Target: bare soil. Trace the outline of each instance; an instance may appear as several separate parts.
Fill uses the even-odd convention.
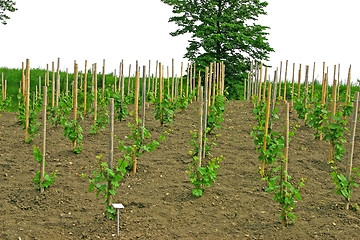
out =
[[[330,167],[327,163],[329,144],[323,141],[314,140],[312,129],[304,125],[303,121],[297,119],[295,110],[291,114],[291,125],[295,134],[290,142],[289,173],[297,183],[301,178],[306,178],[305,187],[301,189],[302,200],[296,203],[295,214],[298,218],[295,223],[283,229],[279,215],[280,207],[265,190],[267,186],[260,176],[258,156],[250,133],[255,123],[251,105],[247,102],[231,101],[226,105],[222,127],[218,132],[212,151],[213,156],[223,155],[224,159],[220,164],[217,180],[205,193],[201,198],[194,198],[191,193],[192,186],[186,173],[191,161],[189,153],[191,136],[190,130],[196,131],[198,123],[197,103],[193,103],[188,109],[177,113],[172,125],[161,127],[152,114],[153,106],[147,110],[146,125],[152,135],[152,139],[157,139],[164,131],[168,131],[167,138],[155,151],[143,154],[138,161],[138,174],[127,174],[115,197],[115,202],[124,204],[125,208],[120,212],[120,237],[116,236],[116,221],[105,219],[103,199],[95,197],[95,192],[88,192],[89,182],[81,174],[91,175],[97,166],[96,156],[103,155],[106,161],[108,154],[109,134],[107,129],[95,135],[89,133],[92,116],[87,116],[82,124],[84,129],[83,152],[76,154],[72,152],[72,143],[62,135],[63,127],[48,125],[47,140],[47,174],[57,170],[57,179],[42,195],[35,187],[32,181],[40,166],[33,157],[33,144],[41,148],[41,138],[37,135],[31,144],[24,143],[24,131],[19,124],[15,113],[2,113],[0,120],[0,239],[7,239],[358,239],[360,232],[360,220],[359,211],[344,210],[344,199],[334,194],[334,186],[329,175]],[[130,133],[130,128],[126,125],[133,120],[129,117],[125,122],[116,122],[115,133],[118,139],[128,141],[127,137]],[[359,166],[359,138],[357,135],[355,149],[354,164]],[[354,189],[352,203],[360,203],[359,189]],[[345,169],[349,146],[345,144],[346,150],[343,164]],[[121,156],[115,147],[115,160]],[[281,129],[282,120],[277,122],[277,128]]]

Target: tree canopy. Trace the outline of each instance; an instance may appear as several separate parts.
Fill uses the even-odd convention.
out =
[[[6,15],[6,12],[13,12],[17,10],[15,7],[16,2],[15,2],[12,0],[0,0],[0,19],[1,23],[5,25],[7,24],[6,20],[10,19],[10,17]]]
[[[260,15],[266,15],[264,8],[269,4],[265,1],[257,0],[160,0],[173,7],[172,12],[176,15],[169,19],[169,22],[175,22],[179,27],[175,32],[171,32],[170,35],[177,36],[184,34],[190,34],[189,44],[185,57],[194,62],[201,68],[209,66],[210,62],[217,61],[217,62],[224,61],[226,67],[225,74],[226,74],[225,83],[232,98],[238,98],[240,95],[240,88],[243,84],[243,80],[252,60],[262,61],[268,59],[268,54],[273,51],[268,42],[266,36],[269,34],[265,31],[270,27],[255,24]]]

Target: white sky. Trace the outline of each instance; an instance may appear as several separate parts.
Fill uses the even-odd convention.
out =
[[[8,14],[11,18],[6,25],[0,25],[0,66],[21,68],[21,63],[29,57],[31,66],[44,68],[53,61],[60,57],[61,61],[61,69],[69,68],[73,72],[73,60],[79,63],[80,70],[84,68],[84,60],[88,59],[88,67],[92,63],[98,63],[98,68],[101,72],[103,58],[106,59],[106,71],[111,72],[119,67],[120,62],[123,58],[126,66],[131,63],[134,70],[135,61],[139,59],[139,66],[146,65],[151,58],[153,71],[155,60],[159,60],[166,65],[171,65],[171,59],[175,58],[176,72],[180,73],[180,63],[185,52],[187,44],[187,36],[171,37],[168,33],[176,29],[176,25],[167,21],[171,15],[171,8],[159,0],[105,0],[101,1],[89,0],[16,0],[18,11]],[[329,68],[330,81],[332,82],[334,65],[341,64],[341,79],[346,79],[349,66],[352,63],[352,80],[360,79],[360,66],[358,58],[360,55],[358,27],[358,12],[360,8],[360,0],[275,0],[270,2],[266,10],[269,15],[261,17],[259,23],[270,27],[268,39],[275,52],[271,54],[269,64],[275,67],[279,66],[281,61],[289,60],[288,80],[292,75],[292,63],[296,63],[296,77],[299,65],[310,65],[310,79],[312,75],[313,62],[317,62],[315,76],[322,76],[322,64],[324,60]],[[305,70],[303,66],[303,79]]]

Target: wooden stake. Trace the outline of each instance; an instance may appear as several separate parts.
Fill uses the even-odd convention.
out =
[[[159,101],[160,113],[161,111],[162,95],[162,87],[163,89],[162,80],[162,66],[160,61],[159,63]],[[163,117],[161,113],[160,114],[160,123],[161,127],[163,125],[163,121],[162,117]]]
[[[206,152],[206,134],[207,124],[208,106],[208,73],[209,69],[207,66],[205,69],[205,75],[204,82],[205,86],[204,103],[204,128],[203,126],[204,132],[204,136],[203,151],[203,158],[205,158]],[[199,97],[199,101],[201,101],[201,97],[202,97],[199,92],[200,99]],[[201,88],[203,87],[199,87],[199,89]],[[200,79],[200,76],[199,77]]]
[[[199,126],[198,139],[199,143],[198,148],[198,157],[199,163],[198,167],[201,167],[202,153],[202,143],[203,135],[202,137],[203,131],[203,114],[204,116],[203,108],[203,88],[201,85],[200,92],[199,110],[200,119]]]
[[[281,98],[281,86],[282,80],[281,82],[282,68],[282,60],[280,63],[280,72],[279,77],[278,92],[278,97]]]
[[[42,145],[43,143],[42,150],[42,159],[40,167],[40,191],[41,193],[45,190],[44,189],[42,186],[42,185],[44,178],[45,169],[46,153],[46,116],[47,98],[47,88],[45,85],[43,88],[43,128]]]
[[[172,91],[171,98],[173,101],[174,97],[174,80],[175,82],[174,77],[174,58],[172,58]]]
[[[189,73],[190,75],[189,70],[189,64],[188,62],[187,70],[187,74],[186,89],[186,99],[188,99],[189,87]]]
[[[68,86],[69,82],[68,79],[69,81],[68,76],[68,68],[66,68],[66,96],[68,96]]]
[[[105,59],[103,59],[103,63],[102,76],[102,95],[104,99],[104,97],[106,84],[105,81]],[[129,73],[129,77],[130,79],[130,75]]]
[[[298,83],[298,90],[297,99],[300,99],[300,94],[301,80],[301,63],[299,67]]]
[[[352,169],[353,161],[354,150],[355,138],[356,129],[357,117],[359,106],[359,92],[356,92],[355,94],[354,105],[354,110],[352,114],[351,129],[350,146],[349,156],[347,170],[347,181],[350,182],[351,180]],[[349,210],[350,200],[351,199],[346,199],[346,210]]]
[[[84,114],[86,114],[87,106],[87,60],[85,60],[85,69],[84,84]]]
[[[134,129],[137,129],[138,127],[138,104],[139,86],[139,73],[140,72],[136,71],[135,84],[135,91],[134,114],[134,125],[135,123]],[[136,145],[134,149],[133,166],[133,172],[135,175],[137,168],[137,157],[136,152],[137,154],[137,150]],[[136,140],[137,136],[136,135],[134,140]]]
[[[266,66],[265,70],[264,83],[263,92],[262,97],[263,95],[263,100],[261,101],[265,102],[266,98],[266,91],[267,77],[267,69],[268,69]]]
[[[109,109],[109,128],[110,132],[109,145],[109,149],[108,168],[112,170],[113,170],[113,163],[114,145],[114,98],[110,98]],[[111,202],[111,199],[112,195],[108,193],[107,200],[107,206],[110,206]],[[111,184],[111,182],[109,179],[108,184],[108,192],[109,192]]]
[[[213,94],[212,90],[212,86],[213,72],[213,64],[211,61],[210,66],[209,73],[208,90],[208,97],[207,95],[208,99],[207,103],[208,105],[207,110],[207,114],[209,114],[210,107],[211,101],[211,95]]]
[[[288,180],[287,176],[288,168],[288,163],[289,157],[288,159],[289,153],[289,105],[286,101],[285,106],[285,132],[285,136],[284,142],[285,140],[284,147],[284,159],[282,162],[282,181],[286,183]],[[282,223],[285,228],[287,224],[287,216],[285,210],[285,204],[287,203],[283,203],[282,206],[283,210],[282,219]],[[282,194],[282,198],[285,199],[287,190],[287,187],[283,184]]]
[[[181,70],[180,85],[180,95],[182,98],[183,88],[183,62],[181,62]]]
[[[308,80],[309,66],[307,65],[306,64],[305,80],[305,86],[304,99],[305,97],[304,103],[304,107],[307,108],[308,100]],[[304,121],[306,122],[307,118],[307,112],[305,115]]]
[[[54,108],[55,104],[55,82],[56,84],[55,75],[55,69],[54,62],[52,62],[52,108]]]
[[[95,63],[94,66],[94,74],[93,72],[94,76],[94,124],[96,127],[97,115],[97,63]]]
[[[260,104],[261,98],[262,83],[262,76],[263,72],[262,74],[263,68],[263,64],[261,61],[260,68],[260,77],[259,88],[258,101]]]
[[[288,64],[288,60],[286,60],[285,72],[285,76],[283,77],[285,77],[284,82],[284,93],[283,98],[284,102],[286,102],[286,98],[287,84],[287,76]]]
[[[77,120],[77,110],[78,102],[77,104],[78,82],[78,64],[75,63],[74,74],[73,90],[74,94],[74,101],[73,106],[74,120]],[[76,140],[74,140],[73,145],[73,150],[75,150],[76,146]]]
[[[59,99],[60,95],[60,58],[58,58],[57,65],[57,70],[56,85],[56,108],[58,108]]]
[[[145,106],[146,102],[146,77],[145,70],[146,72],[146,67],[144,64],[143,69],[143,74],[142,91],[142,127],[144,128],[145,126],[145,116],[146,110],[145,112],[146,108]],[[143,128],[142,131],[142,138],[144,138],[144,130]]]
[[[292,84],[291,99],[291,106],[293,106],[293,102],[294,90],[294,86],[295,72],[295,63],[293,63],[293,69],[292,80]]]
[[[266,117],[265,122],[264,137],[263,150],[266,151],[267,138],[268,132],[269,123],[270,109],[271,91],[272,84],[270,82],[268,89],[268,96],[266,108]],[[262,178],[264,176],[265,168],[265,160],[263,160],[261,170],[261,174]],[[275,91],[275,95],[276,97],[276,93]]]
[[[350,65],[348,73],[347,85],[346,92],[345,104],[346,106],[350,98],[351,92],[350,88],[351,74],[351,65]]]
[[[26,67],[25,80],[26,96],[26,100],[25,107],[26,111],[25,128],[25,142],[28,142],[28,137],[29,119],[29,114],[30,94],[30,60],[28,59],[26,59]]]
[[[128,87],[127,85],[128,88],[127,95],[131,94],[130,93],[131,79],[131,63],[129,66],[129,70],[128,83]]]
[[[336,110],[336,92],[337,80],[334,79],[333,83],[332,100],[331,110],[330,115],[331,119],[330,120],[330,124],[334,123],[335,121],[333,117],[335,116]],[[330,141],[329,148],[329,163],[333,162],[333,156],[334,146],[333,141]]]
[[[313,99],[315,83],[315,76],[314,78],[315,74],[315,64],[317,63],[314,62],[313,72],[312,83],[312,87],[311,100]]]

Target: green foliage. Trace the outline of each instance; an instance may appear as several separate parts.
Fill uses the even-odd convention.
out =
[[[221,1],[216,0],[202,1],[193,1],[163,0],[161,1],[173,7],[174,16],[169,19],[169,22],[173,22],[180,27],[169,35],[178,36],[185,34],[190,34],[189,45],[185,57],[191,61],[197,63],[196,69],[203,70],[212,62],[219,62],[224,61],[226,68],[226,84],[229,88],[231,97],[238,99],[242,95],[239,90],[241,86],[239,83],[246,77],[246,72],[249,68],[251,59],[264,60],[268,59],[268,54],[273,51],[266,39],[268,27],[253,23],[261,16],[266,14],[265,7],[269,4],[265,1],[250,1],[246,0],[236,1],[227,0]]]
[[[106,103],[104,98],[99,98],[102,99],[98,102],[98,106],[97,117],[96,122],[92,125],[91,126],[90,132],[91,134],[95,134],[99,131],[98,130],[102,129],[102,130],[106,128],[106,126],[109,122],[109,114],[107,108]]]
[[[74,120],[66,120],[64,123],[64,130],[63,135],[68,138],[71,142],[76,142],[76,147],[72,150],[76,153],[80,153],[83,149],[82,148],[82,142],[83,136],[82,134],[83,130],[78,120],[72,119]]]
[[[5,21],[11,18],[9,16],[5,14],[8,10],[10,12],[14,12],[19,9],[15,8],[16,2],[12,0],[0,0],[0,20],[3,25],[5,25],[8,23]]]
[[[306,106],[304,105],[305,101],[304,97],[297,99],[294,101],[294,105],[293,107],[297,112],[299,120],[300,119],[305,119],[306,114],[310,111],[309,110],[308,106]]]
[[[343,113],[344,117],[350,117],[353,111],[353,105],[350,103],[348,103],[344,105],[343,108]]]
[[[272,199],[277,201],[282,207],[280,214],[280,219],[284,219],[288,219],[294,223],[297,218],[292,211],[295,207],[295,202],[301,200],[301,196],[299,191],[301,187],[305,186],[303,182],[307,179],[302,178],[300,182],[294,187],[291,183],[292,178],[288,174],[286,171],[282,171],[281,166],[272,169],[272,174],[267,176],[262,179],[268,182],[268,187],[265,191],[270,194],[273,193],[273,197]],[[287,181],[284,180],[286,176],[282,176],[282,172],[286,175]],[[282,160],[285,161],[287,160]]]
[[[42,187],[45,189],[49,187],[50,185],[54,183],[54,179],[57,177],[56,174],[57,171],[53,172],[52,175],[48,175],[44,170],[44,178],[42,183],[40,187],[40,171],[37,171],[35,178],[33,178],[33,181],[36,188],[37,186],[37,189],[41,189],[39,188]],[[42,161],[43,156],[39,149],[34,145],[33,153],[34,157],[37,161],[40,164]],[[46,160],[45,162],[45,167],[46,165]]]
[[[124,151],[126,152],[124,158],[128,160],[129,161],[128,168],[132,170],[133,164],[133,160],[132,155],[133,157],[135,153],[137,157],[139,157],[145,152],[151,152],[156,149],[159,145],[160,144],[158,140],[154,140],[151,142],[145,143],[145,140],[150,138],[152,136],[151,135],[148,130],[144,127],[136,127],[142,122],[139,119],[137,124],[131,124],[129,123],[128,125],[131,129],[131,135],[128,136],[128,139],[132,140],[132,144],[128,146],[124,145],[124,141],[120,141],[119,150],[120,152]],[[160,140],[164,141],[166,139],[164,135],[162,135],[161,137],[160,135]],[[166,131],[165,134],[167,133]]]
[[[208,115],[207,118],[207,133],[210,134],[214,131],[215,127],[216,128],[220,129],[221,127],[220,123],[224,122],[223,121],[223,114],[225,110],[225,97],[221,95],[217,95],[215,98],[215,101],[213,106],[210,106],[210,110]]]
[[[205,190],[205,187],[209,187],[212,186],[213,182],[215,182],[217,176],[217,172],[220,168],[219,163],[223,160],[223,156],[217,157],[219,158],[214,158],[209,161],[207,166],[203,167],[199,167],[199,159],[195,156],[194,155],[193,160],[194,160],[190,166],[189,167],[187,173],[189,175],[191,183],[194,185],[194,189],[192,190],[192,194],[197,197],[198,197],[202,196]]]
[[[326,122],[327,121],[329,112],[328,113],[327,106],[325,105],[320,104],[322,103],[316,102],[315,101],[313,110],[309,112],[307,122],[308,120],[308,124],[314,128],[315,132],[314,134],[315,138],[316,139],[320,139],[320,138],[322,131],[323,126]]]
[[[124,120],[128,114],[128,105],[130,102],[130,101],[129,97],[125,96],[124,97],[124,101],[121,100],[121,93],[115,93],[113,97],[114,97],[114,108],[115,118],[120,121]]]
[[[9,111],[12,103],[12,98],[10,97],[8,97],[4,100],[3,101],[1,95],[0,97],[0,111]],[[1,94],[1,90],[0,92]]]
[[[70,96],[61,95],[58,102],[58,109],[54,104],[54,108],[50,108],[49,112],[50,112],[49,118],[49,122],[54,125],[56,126],[58,125],[62,125],[64,126],[70,113],[72,109],[72,97]]]
[[[89,193],[96,189],[96,197],[98,197],[101,193],[104,200],[104,204],[108,203],[108,198],[110,195],[114,196],[116,195],[116,191],[120,186],[119,182],[123,179],[126,172],[126,168],[128,164],[125,159],[119,159],[117,166],[113,169],[109,168],[108,164],[101,160],[102,156],[97,156],[98,162],[98,167],[93,173],[94,178],[91,179],[84,174],[81,176],[88,179],[90,184],[88,189]],[[109,214],[109,219],[114,219],[115,215],[115,210],[110,203],[114,201],[112,199],[105,208],[105,212]]]
[[[160,119],[160,124],[162,125],[167,124],[171,125],[174,115],[174,106],[170,100],[170,96],[166,95],[164,95],[164,99],[163,97],[161,104],[160,102],[160,98],[157,98],[156,102],[157,104],[153,113],[155,113],[155,119],[158,120]]]

